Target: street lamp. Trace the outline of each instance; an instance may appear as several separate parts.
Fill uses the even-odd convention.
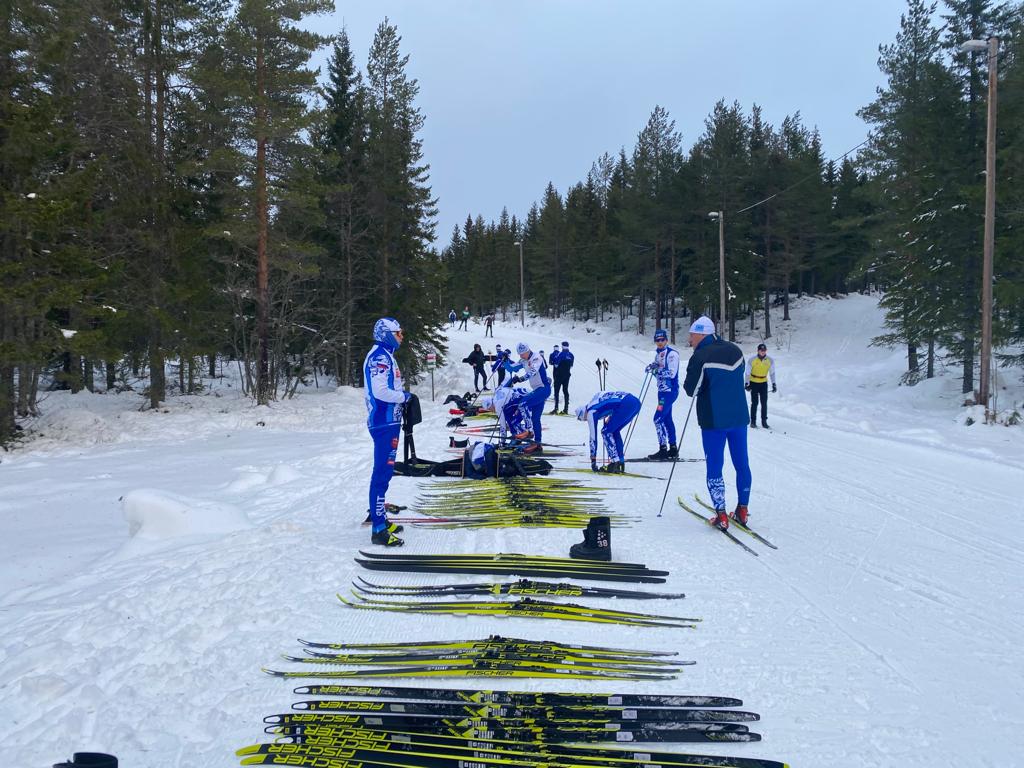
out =
[[[709,218],[718,220],[719,226],[719,270],[720,292],[720,315],[718,331],[720,335],[724,332],[726,313],[726,288],[725,265],[724,234],[724,211],[714,211],[708,213]]]
[[[519,247],[520,265],[520,277],[521,299],[521,323],[524,328],[525,326],[525,304],[524,281],[523,256],[523,242],[521,240],[514,242],[514,245]]]
[[[986,156],[986,181],[982,289],[982,332],[980,360],[978,400],[984,405],[986,424],[992,419],[989,408],[991,391],[991,356],[993,301],[992,295],[995,205],[995,161],[996,127],[998,37],[994,36],[986,40],[968,40],[960,46],[960,52],[971,53],[988,50],[988,90]]]

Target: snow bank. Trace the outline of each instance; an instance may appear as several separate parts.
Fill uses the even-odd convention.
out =
[[[129,524],[129,537],[153,541],[158,541],[188,536],[225,534],[253,527],[243,510],[233,505],[221,502],[193,499],[157,490],[139,489],[125,494],[121,499],[124,516]]]

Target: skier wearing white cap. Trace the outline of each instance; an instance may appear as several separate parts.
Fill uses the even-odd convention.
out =
[[[709,523],[724,530],[728,529],[730,517],[726,512],[725,485],[723,477],[724,451],[727,443],[736,475],[738,502],[731,518],[743,525],[747,524],[749,500],[752,480],[747,453],[747,409],[744,388],[744,356],[738,346],[715,335],[715,325],[709,318],[701,316],[690,327],[689,342],[694,351],[688,363],[683,387],[688,396],[697,397],[696,408],[705,453],[707,486],[715,512]]]
[[[659,450],[647,457],[652,460],[674,460],[679,457],[676,441],[676,432],[672,416],[672,407],[678,397],[679,383],[678,379],[680,360],[678,351],[669,346],[667,331],[659,328],[655,331],[654,338],[656,349],[654,361],[646,367],[646,371],[654,376],[657,383],[658,403],[653,420],[659,442]]]
[[[551,395],[551,385],[547,371],[547,364],[539,353],[532,351],[529,345],[524,342],[520,342],[517,347],[522,369],[517,376],[513,377],[512,382],[527,381],[530,385],[532,390],[524,404],[529,408],[533,434],[533,438],[539,446],[542,440],[542,430],[541,419],[546,399]]]

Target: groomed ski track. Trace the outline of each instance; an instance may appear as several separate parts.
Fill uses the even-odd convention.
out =
[[[792,326],[773,318],[780,393],[769,397],[771,430],[749,433],[754,485],[750,524],[780,547],[776,552],[743,537],[761,556],[751,557],[679,509],[674,497],[706,496],[703,463],[677,463],[663,518],[655,518],[664,484],[642,479],[567,475],[606,488],[608,507],[645,518],[642,524],[612,532],[614,558],[672,571],[663,590],[687,593],[676,612],[704,618],[698,630],[593,625],[525,619],[390,614],[347,609],[333,597],[359,575],[388,584],[451,583],[460,577],[364,572],[351,559],[369,544],[364,519],[369,450],[360,391],[311,390],[295,400],[253,410],[224,389],[223,396],[171,400],[166,413],[139,413],[133,396],[53,396],[46,439],[0,463],[5,535],[0,545],[0,713],[9,724],[3,750],[11,765],[49,765],[82,750],[110,751],[132,766],[208,768],[237,765],[233,750],[261,739],[263,715],[289,711],[299,681],[271,679],[259,667],[286,667],[279,654],[299,652],[298,637],[327,642],[471,639],[489,634],[678,652],[699,662],[668,683],[453,679],[395,681],[400,685],[737,696],[760,715],[761,744],[685,744],[686,752],[771,758],[799,766],[1012,766],[1024,747],[1020,698],[1024,673],[1015,651],[1024,623],[1024,527],[1016,520],[1024,457],[1020,429],[963,427],[949,381],[895,389],[902,353],[866,347],[881,328],[874,298],[854,296],[838,301],[797,301]],[[617,332],[615,327],[535,321],[525,332],[499,322],[495,339],[504,346],[523,339],[543,350],[567,337],[577,357],[570,390],[576,406],[598,389],[594,358],[609,359],[608,388],[638,390],[650,355],[648,341]],[[406,527],[404,553],[507,552],[564,556],[579,531],[500,529],[456,531]],[[144,519],[169,493],[244,511],[251,525],[172,536],[155,527],[131,537],[117,498],[141,488]],[[471,370],[457,362],[436,375],[437,404],[431,408],[429,378],[418,386],[426,422],[415,431],[418,454],[441,459],[448,444],[446,393],[466,391]],[[579,444],[580,459],[559,459],[555,466],[585,465],[584,428],[572,419],[546,419],[545,441]],[[646,400],[629,453],[653,451],[653,392]],[[472,333],[453,333],[449,359],[460,361],[484,332],[471,324]],[[389,500],[411,504],[423,479],[396,478]],[[691,422],[680,455],[700,456],[699,432]],[[592,604],[644,612],[650,604],[615,599]],[[645,464],[642,472],[667,477],[671,465]],[[675,408],[680,430],[688,402],[682,395]]]

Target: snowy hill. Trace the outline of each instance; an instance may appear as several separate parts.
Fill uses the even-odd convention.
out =
[[[672,570],[667,589],[686,592],[685,613],[705,619],[698,630],[611,627],[601,630],[602,645],[671,650],[696,661],[674,684],[635,684],[628,691],[736,695],[762,716],[759,745],[686,745],[686,751],[771,757],[804,767],[1014,765],[1024,745],[1019,725],[1024,672],[1012,653],[1024,617],[1024,529],[1013,520],[1024,464],[1022,428],[965,426],[958,381],[952,373],[913,388],[895,386],[904,367],[901,351],[868,347],[882,323],[873,297],[798,301],[792,323],[777,323],[768,347],[777,360],[779,392],[768,400],[773,430],[751,432],[752,524],[781,547],[754,559],[681,511],[673,498],[705,493],[702,464],[678,464],[663,517],[656,517],[665,485],[657,480],[601,477],[609,506],[643,517],[642,524],[613,533],[614,557]],[[0,562],[0,713],[10,724],[3,751],[12,766],[46,765],[86,749],[112,752],[135,768],[237,766],[234,749],[262,738],[262,716],[289,710],[292,684],[262,675],[302,638],[332,642],[472,638],[493,633],[587,643],[596,641],[588,625],[515,619],[408,617],[346,609],[335,598],[359,572],[351,557],[370,535],[363,526],[370,461],[361,391],[319,388],[268,408],[255,408],[224,387],[211,396],[174,399],[163,413],[139,412],[136,395],[51,395],[36,440],[0,463],[4,528]],[[506,346],[523,340],[544,351],[567,338],[578,360],[570,389],[575,406],[597,391],[596,357],[609,360],[608,388],[638,390],[653,346],[632,332],[619,333],[617,320],[603,325],[531,319],[526,329],[499,323],[495,339]],[[565,556],[579,531],[510,529],[435,531],[408,529],[406,552],[520,552]],[[448,459],[445,394],[472,388],[470,367],[458,363],[483,336],[473,324],[469,333],[451,333],[450,365],[436,374],[436,404],[431,407],[429,379],[418,384],[426,423],[415,432],[419,455]],[[546,419],[547,440],[580,445],[580,458],[559,465],[584,467],[584,428],[571,418]],[[649,395],[628,454],[655,449]],[[423,480],[396,478],[388,499],[411,504]],[[680,445],[683,455],[699,457],[699,433],[692,421]],[[525,680],[508,688],[551,689],[542,681]],[[689,401],[682,396],[675,409],[680,431]],[[665,478],[668,467],[649,464],[645,472]],[[590,689],[583,683],[558,683],[558,689]],[[1007,383],[1003,402],[1022,396]],[[742,340],[750,355],[758,338]]]

